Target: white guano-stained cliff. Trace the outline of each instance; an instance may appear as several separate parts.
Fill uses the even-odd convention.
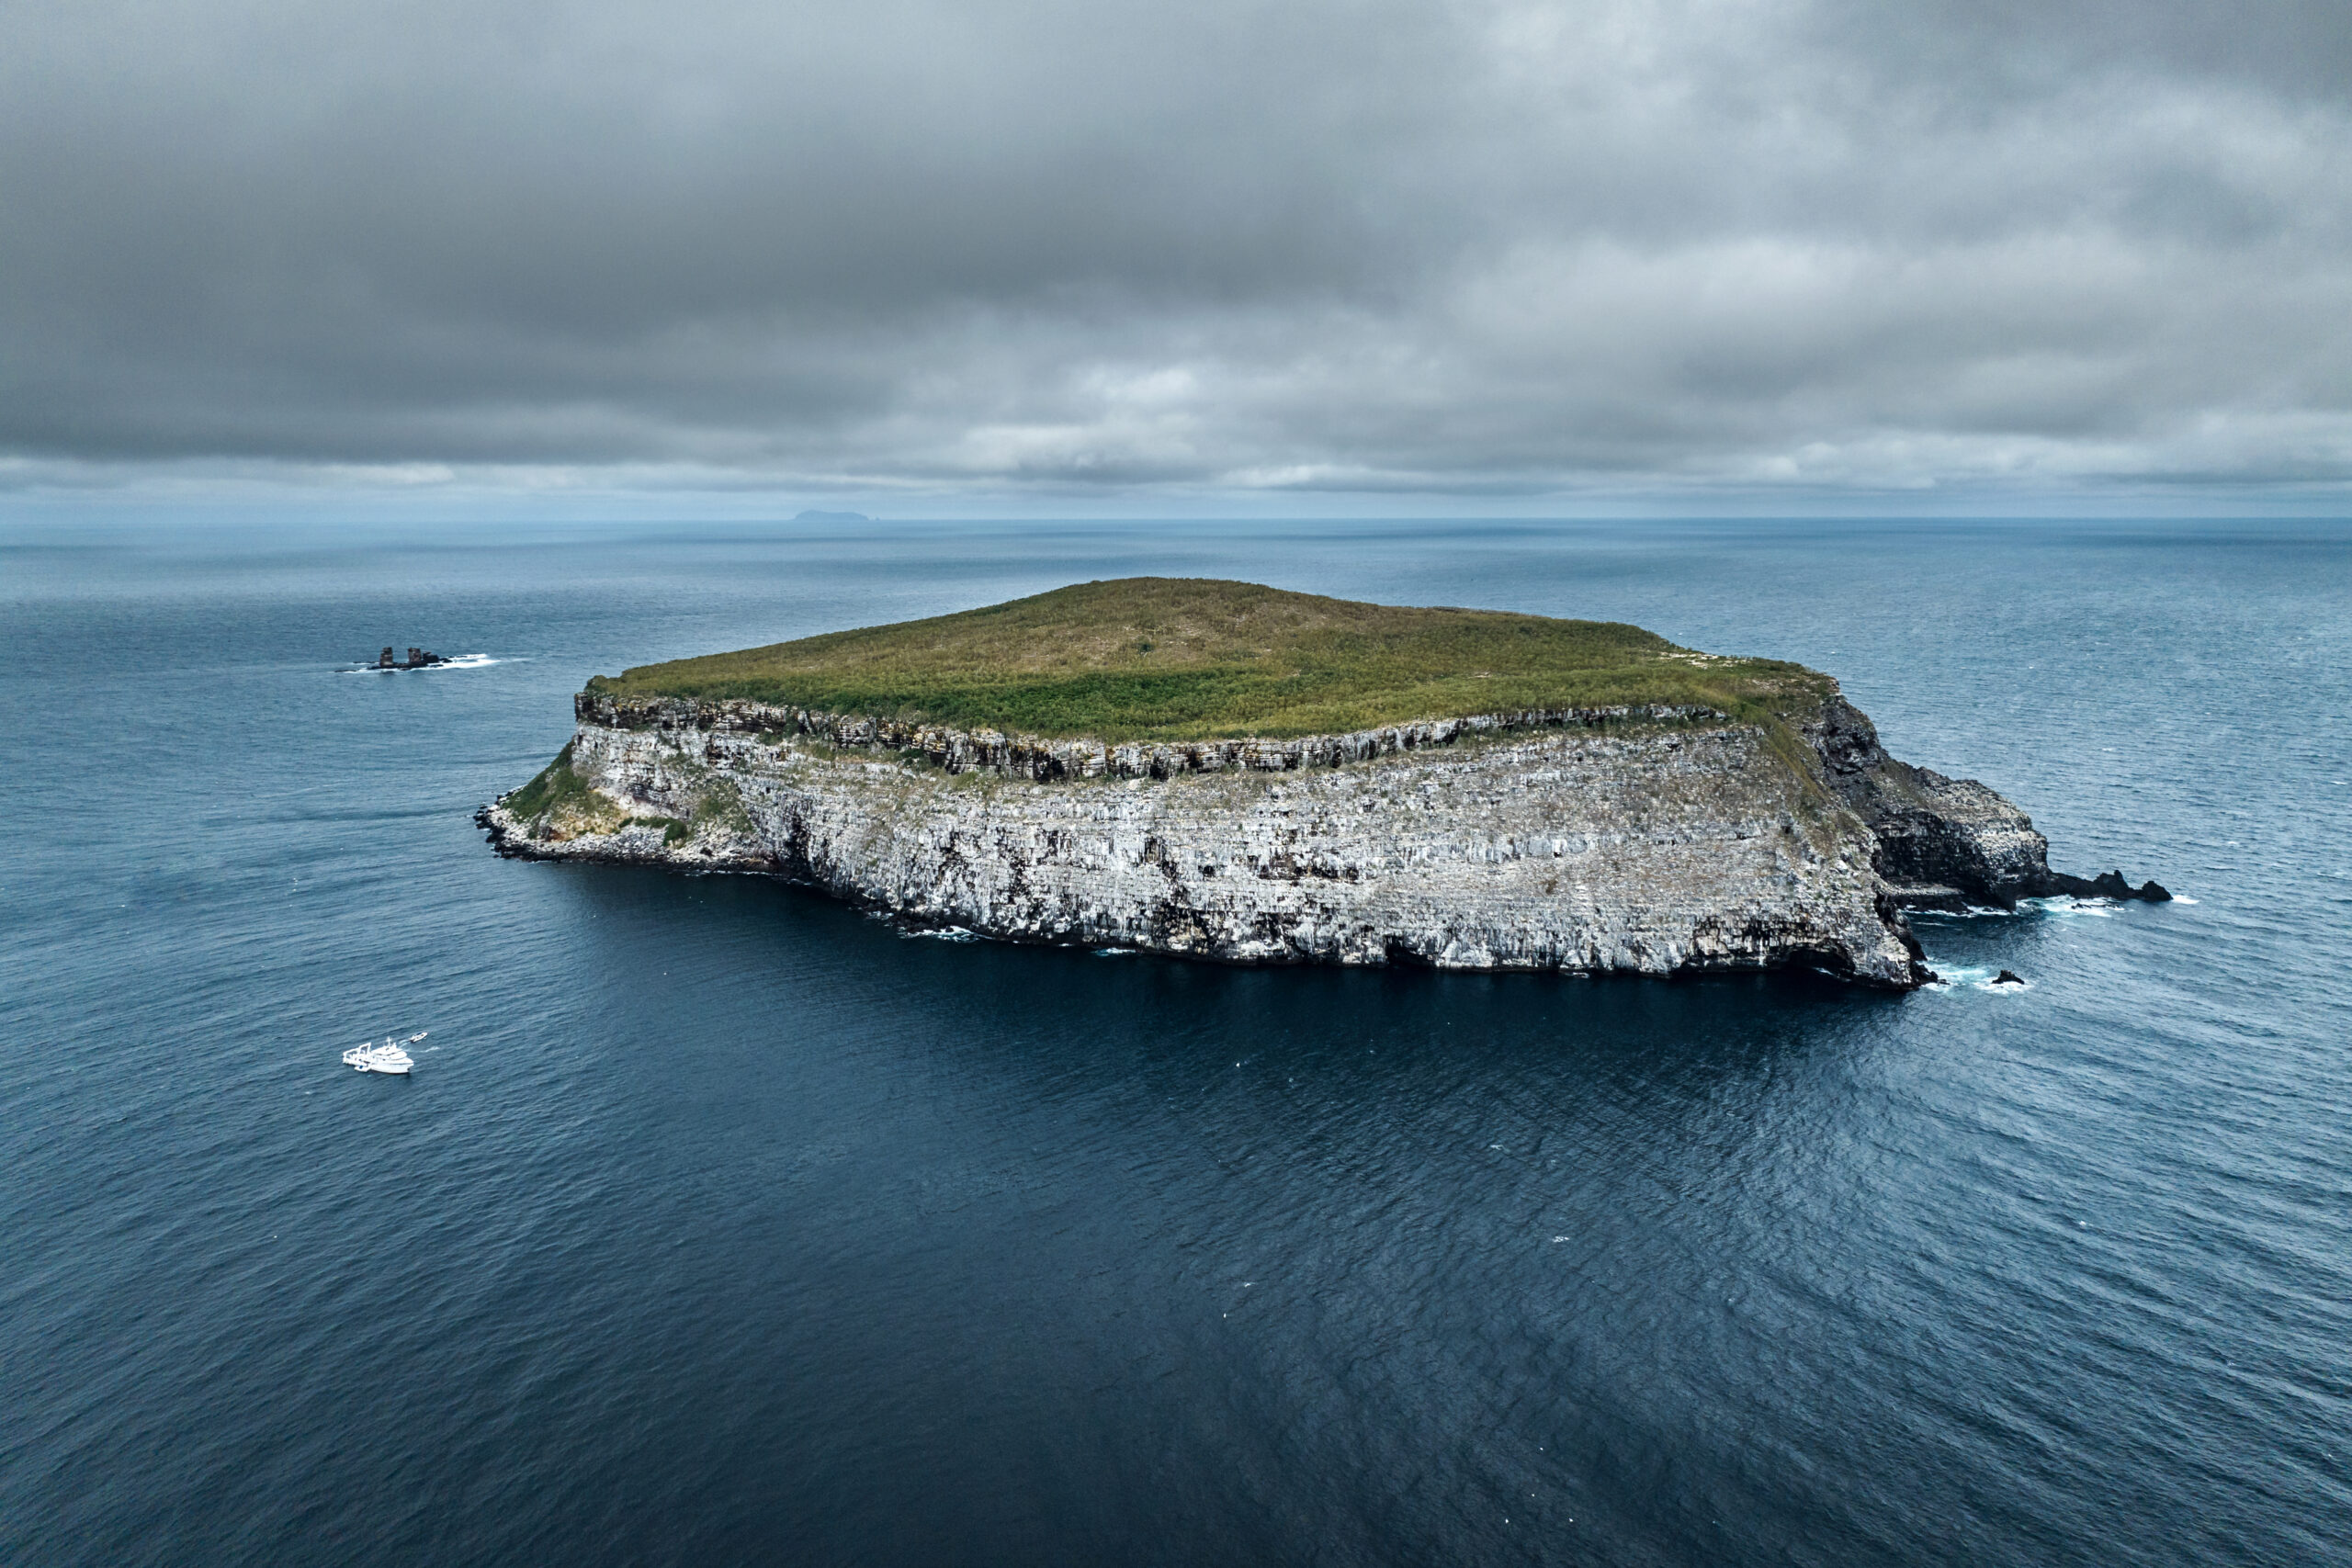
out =
[[[1125,947],[1232,962],[1373,964],[1652,975],[1812,966],[1869,985],[1905,988],[1927,977],[1897,902],[1957,899],[1963,889],[1890,881],[1882,841],[1852,798],[1867,788],[1897,802],[1912,833],[1930,823],[1955,845],[1987,844],[2022,890],[2042,866],[2042,841],[2021,813],[1987,789],[1908,770],[1880,750],[1865,719],[1839,702],[1794,759],[1763,728],[1705,712],[1528,715],[1382,732],[1270,743],[1250,761],[1151,772],[1146,761],[1042,782],[1033,775],[1047,746],[933,728],[918,733],[745,703],[667,701],[620,713],[583,694],[574,739],[549,775],[483,812],[503,853],[777,874],[910,919],[1012,940]],[[1967,809],[1939,816],[1939,793]]]
[[[1021,941],[1125,947],[1244,964],[1324,963],[1654,975],[1811,966],[1872,986],[1906,987],[1929,979],[1903,913],[2060,893],[2164,898],[2162,888],[2053,875],[2030,819],[1989,788],[1902,764],[1826,676],[1781,660],[1701,653],[1630,625],[1484,610],[1371,604],[1217,579],[1135,578],[1080,583],[978,609],[648,665],[591,679],[575,700],[576,734],[552,766],[479,815],[503,853],[778,874],[907,919]]]

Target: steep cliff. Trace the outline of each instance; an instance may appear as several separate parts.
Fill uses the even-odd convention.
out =
[[[2167,901],[2171,895],[2152,880],[2134,889],[2115,871],[2089,880],[2052,871],[2047,863],[2047,841],[2021,810],[1980,782],[1955,779],[1902,762],[1883,750],[1871,722],[1833,690],[1800,728],[1819,763],[1824,783],[1872,831],[1874,864],[1899,905],[1958,909],[1968,905],[2012,907],[2022,898],[2064,895]]]
[[[1120,676],[1141,698],[1104,707],[1102,660],[1145,659],[1158,645],[1123,622],[1091,664],[1023,674],[1020,701],[1069,706],[1072,687],[1131,738],[1019,733],[937,718],[990,697],[942,684],[940,647],[969,659],[954,621],[911,624],[925,667],[895,666],[895,713],[857,712],[752,696],[693,694],[714,660],[595,682],[576,699],[574,739],[545,773],[481,813],[503,854],[775,874],[908,919],[1013,940],[1127,947],[1242,963],[1415,964],[1447,968],[1668,974],[1808,965],[1872,986],[1906,988],[1928,978],[1901,909],[2111,888],[2052,874],[2043,840],[2022,812],[1983,785],[1905,767],[1826,677],[1771,662],[1712,660],[1623,627],[1583,640],[1516,627],[1532,616],[1395,625],[1364,616],[1393,671],[1439,637],[1464,673],[1437,662],[1420,690],[1487,679],[1530,637],[1553,637],[1555,647],[1502,676],[1529,705],[1308,734],[1217,734],[1200,697],[1285,705],[1283,713],[1379,710],[1383,689],[1337,681],[1363,664],[1358,644],[1281,667],[1278,682],[1249,683],[1305,639],[1268,635],[1260,596],[1244,662],[1215,650],[1168,675]],[[772,660],[829,695],[888,661],[870,643],[808,654],[810,639]],[[1152,591],[1201,624],[1201,595],[1181,583]],[[1557,698],[1592,690],[1653,699],[1585,704]],[[1216,657],[1215,682],[1182,684]],[[718,667],[740,691],[741,663]]]

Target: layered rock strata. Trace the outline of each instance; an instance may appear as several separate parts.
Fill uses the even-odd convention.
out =
[[[1910,768],[1885,754],[1866,717],[1834,696],[1810,725],[1779,728],[1704,708],[1569,709],[1479,716],[1333,736],[1126,746],[919,727],[739,702],[615,701],[583,693],[572,742],[543,778],[484,808],[480,818],[503,854],[775,874],[908,919],[1012,940],[1125,947],[1241,963],[1414,964],[1446,968],[1666,974],[1811,965],[1869,985],[1906,988],[1928,978],[1901,910],[2108,887],[2051,874],[2044,841],[2022,812],[1983,785]]]
[[[1721,710],[1687,704],[1531,709],[1425,720],[1343,734],[1274,739],[1248,737],[1170,742],[1107,743],[1091,739],[1047,739],[740,701],[704,702],[689,698],[618,698],[585,691],[574,699],[576,721],[584,728],[693,731],[808,739],[839,749],[895,751],[956,773],[981,771],[1039,782],[1102,778],[1168,778],[1182,773],[1232,771],[1286,772],[1365,761],[1469,739],[1534,729],[1596,727],[1614,722],[1726,720]]]

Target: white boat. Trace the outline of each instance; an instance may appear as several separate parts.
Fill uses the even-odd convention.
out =
[[[414,1063],[404,1048],[424,1039],[428,1032],[420,1032],[404,1041],[396,1041],[389,1036],[380,1045],[369,1042],[345,1052],[342,1057],[344,1063],[362,1072],[376,1072],[405,1076],[411,1072]]]

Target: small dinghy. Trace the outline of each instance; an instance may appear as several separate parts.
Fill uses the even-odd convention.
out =
[[[411,1072],[413,1063],[404,1047],[425,1039],[427,1032],[420,1032],[404,1041],[395,1041],[390,1037],[382,1043],[365,1043],[343,1054],[342,1062],[362,1072],[376,1072],[405,1076]]]

